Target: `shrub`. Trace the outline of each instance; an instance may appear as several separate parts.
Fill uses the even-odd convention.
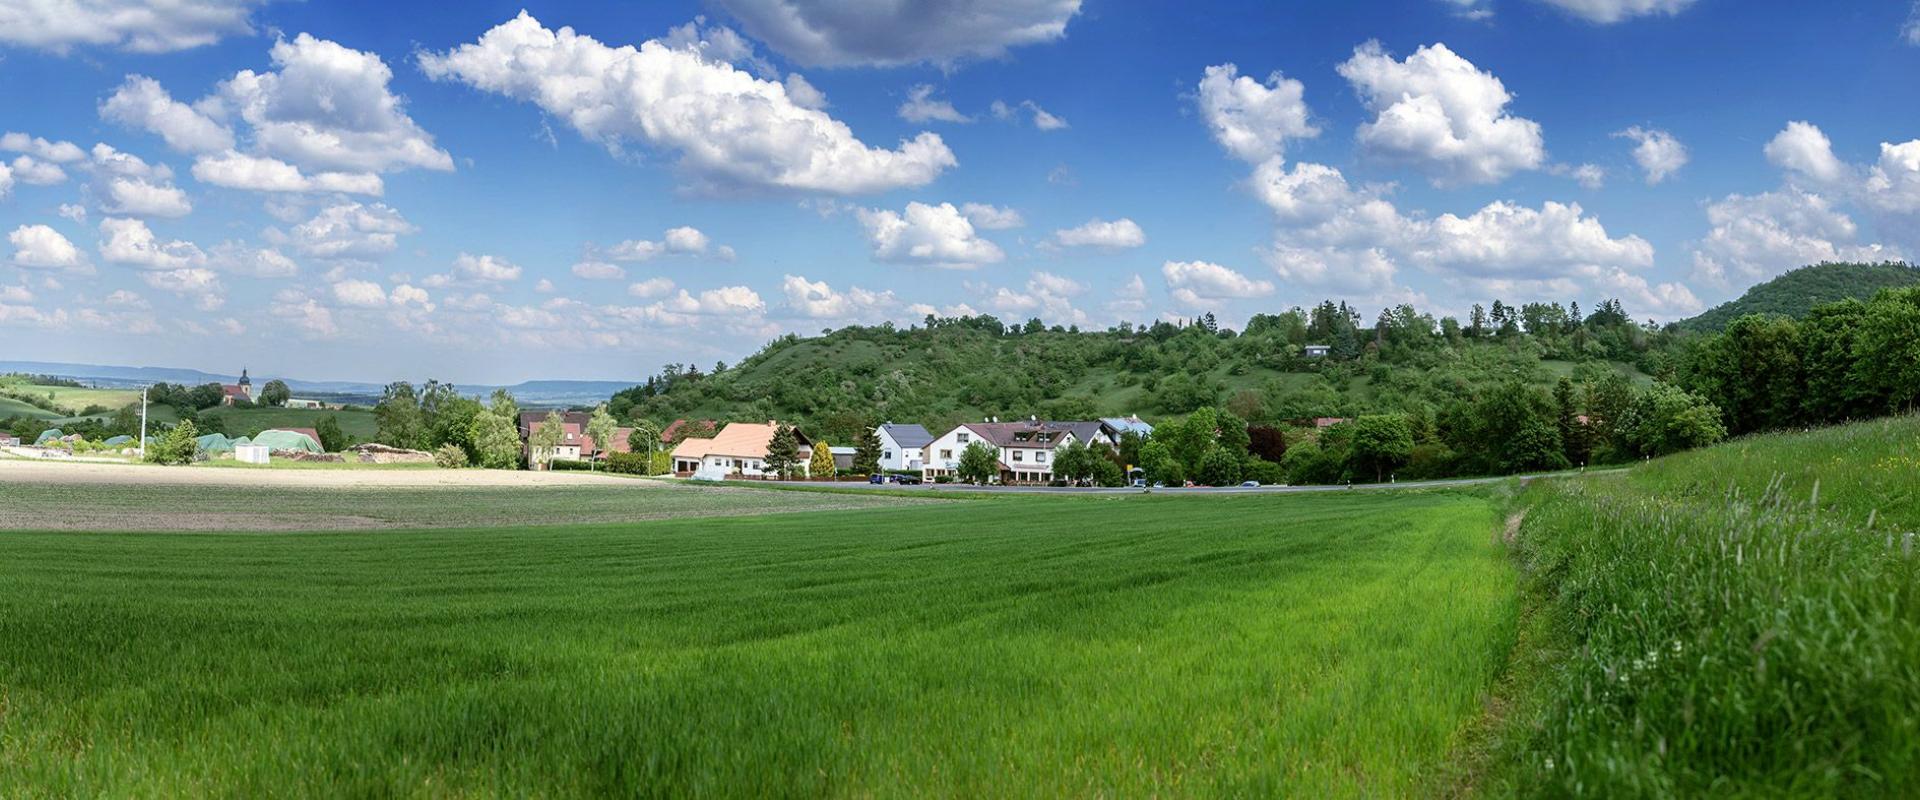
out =
[[[553,459],[547,463],[548,469],[556,471],[590,471],[595,467],[592,463],[584,460],[566,459]]]
[[[606,455],[605,466],[607,471],[620,474],[631,474],[642,475],[651,474],[652,460],[647,453],[613,452]]]
[[[457,445],[451,444],[445,444],[434,450],[434,461],[437,466],[448,469],[458,469],[467,467],[469,463],[466,451]]]
[[[197,457],[197,440],[198,432],[192,421],[181,421],[164,435],[149,441],[145,456],[146,461],[159,464],[179,465],[191,463]]]
[[[1243,479],[1256,481],[1264,485],[1275,485],[1287,483],[1287,474],[1285,468],[1279,464],[1259,458],[1249,458],[1243,463],[1242,474]]]

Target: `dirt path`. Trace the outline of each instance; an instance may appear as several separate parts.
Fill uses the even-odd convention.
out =
[[[633,479],[592,473],[489,470],[389,469],[314,469],[259,467],[166,467],[142,464],[0,459],[0,497],[7,483],[148,485],[155,486],[240,486],[318,488],[399,487],[519,487],[630,484]]]

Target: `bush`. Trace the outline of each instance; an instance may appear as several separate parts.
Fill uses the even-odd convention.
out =
[[[1217,445],[1208,450],[1202,458],[1195,475],[1197,482],[1210,486],[1232,486],[1241,482],[1241,461],[1225,448]]]
[[[197,455],[197,440],[198,432],[192,421],[181,421],[164,435],[149,441],[145,456],[146,461],[158,464],[181,465],[193,462]]]
[[[1242,476],[1245,480],[1253,480],[1265,485],[1275,485],[1287,483],[1287,474],[1285,468],[1279,464],[1259,458],[1249,458],[1243,463]]]
[[[588,461],[571,459],[554,459],[548,462],[548,469],[555,471],[591,471],[595,466]]]
[[[645,453],[615,452],[607,454],[605,461],[606,470],[613,473],[643,475],[651,474],[652,459]]]
[[[466,451],[457,445],[451,444],[444,444],[434,451],[434,461],[437,466],[448,469],[458,469],[467,467],[469,463]]]

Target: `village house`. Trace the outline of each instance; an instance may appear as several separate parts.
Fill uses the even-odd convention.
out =
[[[560,442],[546,460],[593,460],[602,458],[609,452],[631,452],[630,438],[633,430],[630,426],[617,428],[615,435],[604,451],[586,432],[592,413],[583,411],[560,411],[562,434]],[[537,464],[532,451],[531,436],[544,425],[551,411],[520,411],[517,428],[523,447],[523,455],[530,464]]]
[[[1052,455],[1056,449],[1077,440],[1074,429],[1098,431],[1099,423],[1052,422],[1029,420],[1017,422],[996,422],[964,423],[930,442],[925,449],[925,463],[922,470],[924,479],[956,478],[961,455],[973,442],[984,442],[997,449],[999,480],[1002,484],[1013,485],[1045,484],[1052,480]]]
[[[764,423],[728,423],[711,439],[690,438],[681,442],[671,453],[673,472],[682,477],[738,477],[761,478],[772,476],[766,465],[766,459],[779,424],[771,421]],[[797,475],[806,476],[811,455],[811,442],[796,430],[795,434],[798,446],[795,454]]]
[[[1309,358],[1322,358],[1326,357],[1330,354],[1331,346],[1327,345],[1305,345],[1303,349],[1304,355]]]
[[[1103,432],[1113,447],[1118,449],[1122,435],[1129,432],[1134,433],[1143,438],[1151,437],[1155,426],[1130,413],[1127,417],[1103,418],[1099,420],[1103,428]]]
[[[878,427],[877,434],[881,444],[881,451],[878,466],[882,472],[917,471],[922,470],[925,447],[935,439],[924,426],[916,424],[897,424],[889,422]]]

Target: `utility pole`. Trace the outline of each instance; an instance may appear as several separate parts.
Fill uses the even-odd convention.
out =
[[[141,397],[141,412],[140,445],[139,450],[141,458],[144,459],[146,443],[148,392],[149,387],[143,387]]]

